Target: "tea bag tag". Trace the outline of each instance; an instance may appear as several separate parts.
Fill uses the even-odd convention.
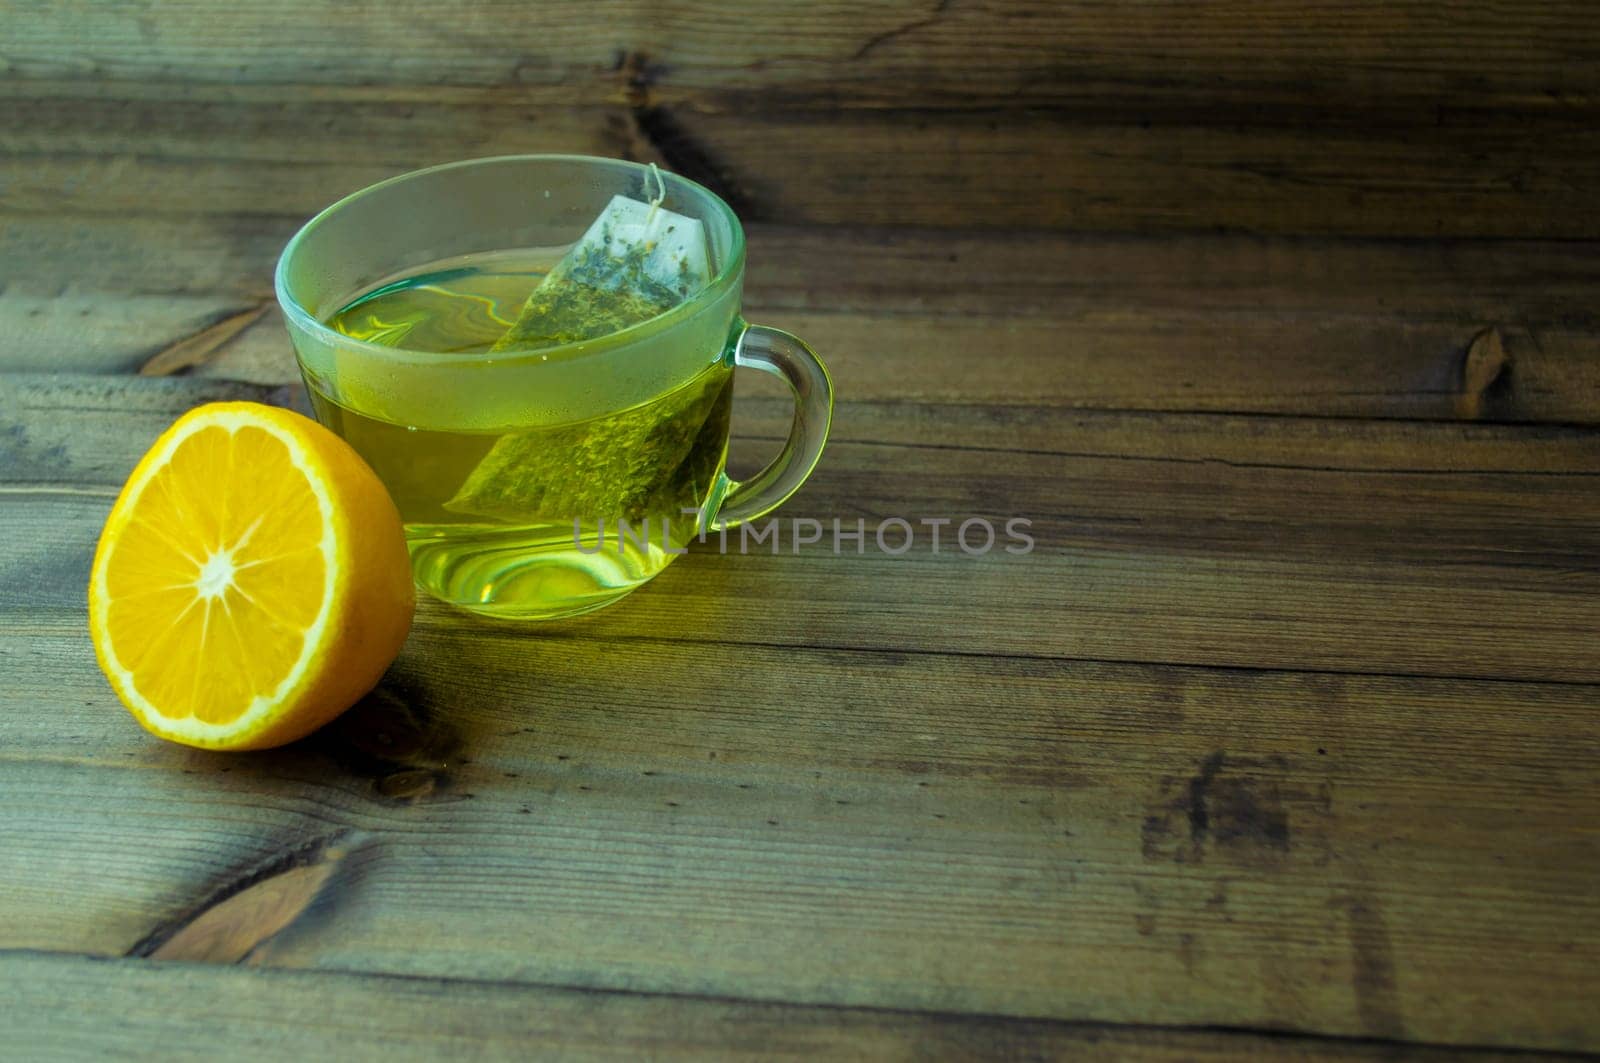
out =
[[[531,293],[514,324],[492,350],[533,349],[602,336],[663,313],[690,298],[709,283],[711,267],[703,222],[663,208],[665,182],[652,164],[656,193],[649,202],[616,194],[579,239]]]
[[[625,291],[645,278],[680,301],[691,296],[710,279],[704,226],[700,221],[662,208],[658,201],[647,203],[617,194],[551,275],[563,272],[562,266],[571,261],[592,263],[599,256],[614,262],[620,267],[608,272],[595,269],[586,283]],[[592,249],[600,249],[600,256],[594,254]]]

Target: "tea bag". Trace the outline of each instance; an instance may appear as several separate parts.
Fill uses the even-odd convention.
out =
[[[443,505],[449,511],[514,523],[524,521],[551,522],[612,520],[667,516],[680,523],[682,511],[700,506],[720,464],[730,411],[731,376],[720,372],[647,406],[575,424],[532,429],[502,437],[481,460],[454,497]]]
[[[655,197],[648,203],[618,194],[529,296],[513,326],[493,345],[493,351],[526,350],[589,339],[616,332],[667,311],[701,290],[709,281],[709,263],[704,225],[699,221],[662,208],[666,186],[654,164]]]
[[[501,436],[444,507],[457,513],[507,521],[630,518],[696,506],[715,469],[698,469],[702,432],[716,430],[714,412],[726,420],[725,377],[630,410],[570,425],[530,429]],[[493,346],[494,351],[531,350],[608,335],[670,310],[703,289],[710,281],[708,246],[702,222],[662,208],[666,186],[654,166],[655,194],[650,202],[617,195],[530,295],[511,329]]]

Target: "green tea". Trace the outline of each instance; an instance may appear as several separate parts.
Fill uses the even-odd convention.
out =
[[[695,514],[726,486],[724,471],[733,372],[718,350],[706,350],[701,370],[640,401],[618,401],[616,411],[574,419],[564,414],[579,405],[561,379],[606,387],[603,370],[583,377],[550,375],[551,386],[512,396],[516,415],[493,424],[411,424],[391,418],[378,398],[367,399],[354,385],[307,380],[318,417],[355,447],[385,482],[404,519],[418,583],[439,596],[488,614],[511,617],[561,616],[605,604],[658,573],[698,531]],[[441,263],[384,284],[350,301],[327,322],[346,336],[389,346],[464,356],[495,353],[543,276],[560,256],[559,250],[503,252]],[[598,294],[593,302],[608,312],[617,305]],[[504,357],[544,357],[508,351]]]

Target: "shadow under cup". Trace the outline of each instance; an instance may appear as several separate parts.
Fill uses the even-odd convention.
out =
[[[446,602],[493,617],[540,619],[586,612],[616,600],[657,574],[702,530],[729,527],[770,512],[802,484],[820,457],[831,418],[832,392],[826,369],[809,348],[785,332],[745,323],[738,315],[745,257],[742,228],[728,205],[694,182],[619,160],[565,156],[514,156],[449,164],[393,178],[345,198],[316,216],[289,242],[277,266],[276,291],[318,419],[353,445],[385,482],[403,517],[417,583]],[[552,249],[549,264],[578,239],[617,194],[649,202],[657,193],[664,180],[663,209],[702,221],[708,239],[712,280],[705,289],[666,313],[607,336],[525,352],[447,353],[379,344],[346,335],[326,323],[359,298],[441,262],[522,249]],[[761,473],[739,484],[724,473],[734,367],[758,368],[786,380],[795,398],[795,417],[784,450]]]

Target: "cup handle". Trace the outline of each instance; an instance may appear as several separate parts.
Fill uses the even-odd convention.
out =
[[[795,415],[782,452],[750,480],[730,483],[714,518],[709,524],[710,531],[730,528],[765,515],[789,498],[809,476],[819,459],[831,426],[833,394],[830,376],[820,359],[803,341],[786,332],[765,326],[746,324],[735,345],[734,366],[761,370],[785,380],[795,401]]]

